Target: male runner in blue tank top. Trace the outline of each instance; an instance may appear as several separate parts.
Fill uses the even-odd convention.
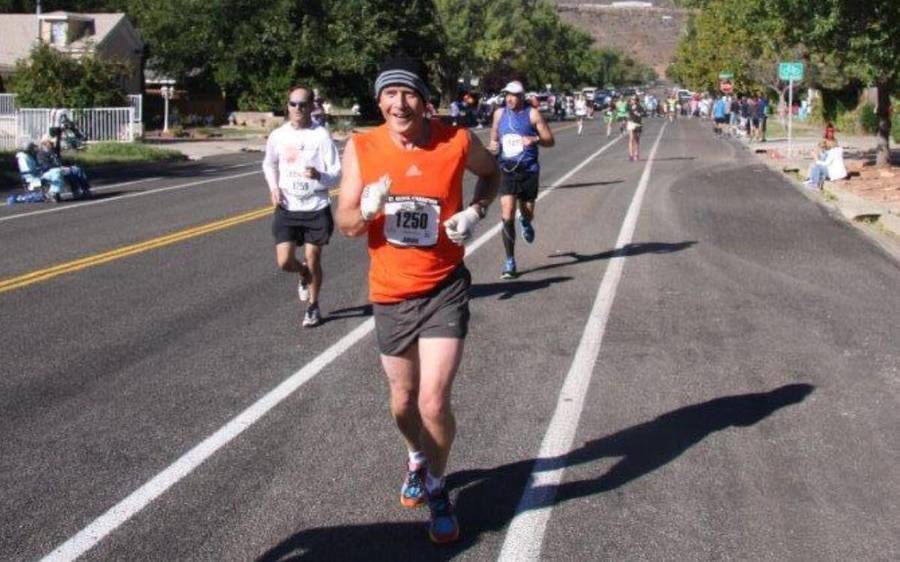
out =
[[[523,85],[518,81],[511,81],[504,89],[506,106],[495,110],[488,150],[498,155],[502,178],[499,190],[501,206],[502,236],[506,257],[501,277],[505,279],[514,279],[517,275],[515,256],[515,240],[516,236],[514,219],[518,202],[519,216],[523,239],[528,243],[533,243],[535,233],[532,224],[539,184],[538,145],[551,148],[555,142],[552,132],[537,109],[525,103]]]

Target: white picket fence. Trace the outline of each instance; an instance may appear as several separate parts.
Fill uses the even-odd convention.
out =
[[[69,117],[78,129],[82,131],[89,142],[134,142],[136,129],[135,107],[121,107],[119,108],[94,108],[66,110]],[[11,120],[9,115],[0,115],[0,150],[14,150],[26,140],[38,141],[45,135],[49,134],[53,112],[58,110],[46,108],[22,108],[15,111]]]
[[[16,109],[15,102],[16,95],[14,94],[2,93],[4,94],[0,94],[0,116],[14,115]]]
[[[133,118],[134,122],[138,123],[142,123],[142,103],[143,97],[141,93],[136,95],[128,95],[129,102],[132,108],[134,108],[134,113]]]

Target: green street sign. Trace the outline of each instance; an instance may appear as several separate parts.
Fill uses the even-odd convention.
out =
[[[803,79],[804,75],[804,64],[801,62],[783,62],[778,64],[778,74],[780,79],[786,81],[798,81]]]
[[[718,78],[721,80],[732,80],[734,77],[734,73],[729,71],[723,71],[719,73]]]

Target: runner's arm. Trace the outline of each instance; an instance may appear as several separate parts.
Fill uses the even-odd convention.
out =
[[[347,141],[343,155],[342,171],[336,217],[337,226],[344,235],[351,237],[361,236],[367,232],[368,224],[362,217],[360,209],[360,201],[364,187],[357,157],[355,151],[355,145],[352,138]]]
[[[328,133],[320,145],[321,160],[324,170],[317,170],[319,176],[318,180],[322,190],[328,190],[337,185],[340,179],[342,168],[338,151],[332,139]]]
[[[488,151],[495,154],[499,151],[499,124],[503,109],[501,107],[494,110],[492,118],[492,124],[490,134],[490,138]]]
[[[478,176],[470,206],[478,206],[479,216],[483,218],[487,209],[496,197],[500,182],[500,175],[496,160],[485,148],[476,135],[470,133],[470,144],[466,164],[466,169]]]
[[[266,149],[262,167],[263,167],[264,175],[270,191],[275,192],[278,188],[278,155],[275,140],[274,141],[275,132],[269,135],[266,145]]]
[[[552,132],[540,113],[537,109],[532,108],[530,115],[531,121],[537,130],[538,134],[537,142],[540,146],[547,147],[551,147],[555,145],[555,140]]]

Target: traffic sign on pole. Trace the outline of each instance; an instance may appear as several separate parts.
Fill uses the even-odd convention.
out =
[[[781,62],[778,66],[778,71],[779,79],[786,81],[799,81],[803,79],[804,75],[804,62]]]

